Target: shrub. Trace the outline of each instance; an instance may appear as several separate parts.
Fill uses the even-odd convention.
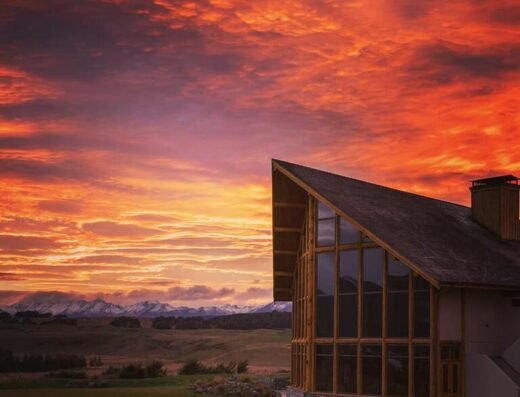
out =
[[[136,328],[141,328],[141,324],[139,320],[136,318],[130,317],[126,317],[122,316],[124,317],[120,317],[113,319],[110,323],[110,325],[115,327]]]
[[[151,361],[146,367],[146,376],[150,378],[160,377],[165,376],[167,372],[165,368],[163,363],[159,361]]]
[[[186,375],[198,374],[207,373],[207,367],[205,366],[197,360],[189,360],[184,363],[184,365],[179,369],[179,374]]]
[[[154,378],[158,377],[165,376],[167,372],[162,362],[158,361],[153,361],[148,364],[144,367],[142,362],[129,364],[122,367],[115,367],[111,366],[104,371],[102,375],[105,377],[116,377],[124,379],[133,379]]]
[[[89,359],[89,366],[92,367],[99,367],[103,366],[103,362],[100,356],[94,356]]]
[[[119,367],[109,366],[102,374],[103,377],[107,377],[112,378],[119,377],[120,372],[120,368]]]
[[[238,374],[247,373],[248,371],[248,360],[244,360],[244,361],[239,362],[236,369]]]
[[[119,377],[123,379],[141,379],[146,377],[146,369],[144,368],[142,363],[132,363],[122,367],[121,368],[119,373]]]
[[[28,353],[20,356],[16,356],[8,350],[0,349],[0,372],[29,372],[52,371],[62,369],[70,369],[85,368],[87,363],[84,357],[73,354],[55,354],[57,355],[34,353]]]

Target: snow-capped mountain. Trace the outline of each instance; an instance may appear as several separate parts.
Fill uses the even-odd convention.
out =
[[[178,307],[156,301],[146,301],[128,305],[113,304],[100,299],[90,301],[79,299],[38,299],[38,297],[29,297],[17,303],[2,309],[11,313],[23,311],[35,311],[39,313],[50,313],[54,315],[65,315],[71,317],[114,317],[121,316],[144,317],[157,317],[161,316],[172,317],[211,317],[242,313],[259,313],[275,311],[288,312],[292,311],[292,304],[285,302],[274,302],[260,306],[243,306],[227,304],[222,306],[210,306],[194,308],[185,306]]]
[[[255,313],[261,313],[277,311],[280,312],[291,312],[292,310],[292,302],[272,302],[266,305],[257,307],[251,310],[250,312]]]

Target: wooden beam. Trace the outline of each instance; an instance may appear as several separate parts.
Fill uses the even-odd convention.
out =
[[[295,250],[274,250],[274,255],[295,255],[295,256],[299,253]]]
[[[284,277],[293,277],[293,273],[291,272],[275,271],[274,274],[275,277],[279,277],[277,276]]]
[[[274,202],[273,205],[278,208],[300,208],[305,209],[306,205],[307,204],[302,203],[288,202]]]
[[[297,233],[301,233],[302,229],[299,227],[286,227],[274,226],[273,230],[275,233],[278,232],[282,232]]]

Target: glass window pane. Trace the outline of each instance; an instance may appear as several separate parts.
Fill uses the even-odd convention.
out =
[[[358,289],[358,262],[359,252],[356,248],[356,250],[350,250],[340,251],[339,266],[339,293],[356,293]]]
[[[380,248],[367,248],[363,250],[363,292],[376,291],[382,291],[383,279],[384,250]]]
[[[387,331],[389,337],[404,338],[408,336],[408,314],[409,298],[408,293],[404,293],[398,292],[396,293],[388,292],[388,326]]]
[[[335,277],[335,252],[327,252],[325,253],[319,253],[316,255],[317,277],[317,295],[334,295]]]
[[[408,345],[388,345],[387,348],[387,394],[390,396],[408,396]]]
[[[389,255],[388,270],[388,286],[389,290],[396,291],[408,291],[409,287],[409,274],[410,272],[407,266],[402,263],[398,260]]]
[[[357,390],[357,345],[338,345],[338,393],[345,393],[356,394]]]
[[[335,246],[335,218],[330,218],[332,219],[319,220],[317,226],[317,247],[326,246]]]
[[[339,297],[339,337],[357,337],[358,315],[358,297],[357,293],[353,294],[341,294]]]
[[[316,345],[315,376],[315,387],[316,391],[325,392],[332,392],[333,366],[333,345]]]
[[[328,218],[335,217],[335,212],[330,208],[326,205],[320,202],[318,202],[318,219],[323,219]]]
[[[380,248],[363,249],[363,336],[370,337],[380,337],[382,334],[382,295],[383,271],[385,252]]]
[[[409,277],[410,271],[406,266],[396,259],[390,256],[388,264],[388,336],[393,337],[408,337],[408,332],[409,297]]]
[[[340,219],[340,243],[342,244],[355,243],[359,243],[360,239],[360,232],[349,222],[341,218]]]
[[[368,337],[381,337],[382,333],[382,293],[364,293],[363,296],[363,336]]]
[[[380,395],[381,393],[382,361],[381,354],[381,345],[362,345],[362,394]]]
[[[316,301],[317,302],[316,335],[318,337],[332,337],[333,335],[334,306],[334,296],[317,296]]]
[[[429,346],[414,346],[414,397],[429,397],[430,393],[429,387],[430,381],[430,350]]]
[[[430,337],[430,286],[425,280],[418,276],[414,276],[414,281],[414,337]]]
[[[332,337],[333,335],[334,323],[334,302],[335,280],[335,252],[317,253],[316,267],[317,265],[317,283],[316,290],[317,294],[316,301],[316,332],[318,337]]]

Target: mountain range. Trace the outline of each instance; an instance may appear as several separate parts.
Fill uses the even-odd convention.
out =
[[[25,299],[17,303],[9,306],[0,307],[0,309],[12,314],[23,311],[35,311],[39,313],[50,313],[54,315],[65,315],[69,317],[118,317],[122,316],[143,317],[157,317],[161,316],[170,317],[211,317],[243,313],[260,313],[277,311],[282,312],[289,312],[293,309],[291,302],[272,302],[265,305],[255,306],[243,306],[227,304],[220,306],[205,306],[196,308],[185,306],[175,306],[157,301],[146,301],[128,305],[115,304],[99,299],[92,300],[74,299],[66,300],[60,299],[55,301],[50,300]]]

